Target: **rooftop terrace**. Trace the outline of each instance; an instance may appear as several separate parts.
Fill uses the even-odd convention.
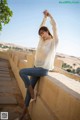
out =
[[[61,65],[61,61],[57,60],[56,59],[55,65],[57,69],[56,68],[54,72],[49,72],[48,76],[44,77],[41,77],[40,81],[37,84],[35,88],[40,94],[37,98],[36,102],[34,102],[30,103],[29,111],[31,116],[32,120],[80,120],[80,78],[79,76],[75,77],[72,74],[68,75],[63,71],[62,71],[60,67]],[[5,51],[7,52],[1,51],[0,54],[0,112],[1,112],[5,111],[9,113],[9,120],[12,120],[21,114],[22,109],[24,101],[26,90],[24,84],[19,75],[19,70],[22,68],[28,67],[32,67],[33,66],[34,56],[35,53],[34,52],[30,53],[13,51]]]

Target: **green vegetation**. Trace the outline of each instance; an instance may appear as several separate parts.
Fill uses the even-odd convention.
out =
[[[0,45],[0,48],[5,49],[11,50],[9,49],[14,50],[23,50],[23,48],[18,47],[14,46],[16,47],[12,46],[2,45]]]
[[[4,25],[9,23],[10,19],[11,16],[12,18],[13,13],[8,6],[7,0],[0,0],[0,31],[2,31],[2,27],[3,23]]]
[[[62,69],[66,71],[71,73],[80,75],[80,67],[74,69],[74,68],[76,65],[74,62],[73,66],[70,65],[66,63],[63,63],[62,65]]]
[[[3,45],[5,44],[0,44],[0,49],[5,50],[15,50],[20,51],[24,51],[24,47],[23,46],[22,48],[17,46],[11,45],[6,45],[8,44]],[[28,51],[28,50],[29,49],[25,48],[25,51]],[[29,50],[29,51],[33,51],[34,50]]]
[[[80,74],[80,68],[79,66],[76,70],[76,72],[79,76]]]

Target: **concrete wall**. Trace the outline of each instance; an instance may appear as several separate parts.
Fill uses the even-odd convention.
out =
[[[34,102],[32,106],[31,113],[33,120],[37,120],[38,117],[38,120],[46,120],[44,119],[49,120],[79,120],[80,118],[80,94],[79,94],[75,92],[73,93],[76,94],[74,98],[74,96],[71,92],[69,88],[65,86],[61,83],[52,77],[50,76],[42,78],[41,79],[38,86],[38,90],[40,94],[41,95],[37,97],[37,99],[36,103]]]
[[[38,94],[36,102],[34,102],[30,103],[30,105],[29,109],[32,119],[33,120],[80,120],[80,93],[76,92],[72,90],[67,86],[60,81],[59,80],[60,79],[62,79],[62,74],[59,75],[60,76],[58,80],[58,75],[54,76],[54,72],[53,71],[52,75],[48,75],[47,77],[42,77],[38,83],[37,84],[35,89],[38,91],[39,95]],[[24,85],[24,84],[19,75],[19,70],[26,67],[32,67],[34,64],[34,54],[32,53],[25,53],[13,51],[10,51],[8,52],[10,64],[17,81],[22,93],[22,94],[25,99],[26,89]],[[66,76],[63,77],[66,79]],[[58,61],[58,63],[57,66],[59,63]]]
[[[9,51],[8,53],[9,55],[9,59],[11,66],[13,72],[18,83],[18,84],[23,96],[23,98],[25,98],[26,90],[26,89],[22,80],[19,74],[20,69],[32,67],[33,65],[33,61],[32,63],[33,59],[33,57],[35,57],[32,55],[34,54],[30,53],[27,54],[27,52],[20,52],[16,51],[18,52],[13,51]],[[32,56],[33,56],[31,58],[31,54]]]
[[[2,58],[8,60],[9,56],[8,57],[8,52],[6,51],[0,51],[0,58]]]

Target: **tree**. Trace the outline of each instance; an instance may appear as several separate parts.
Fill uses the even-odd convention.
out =
[[[10,19],[11,16],[12,18],[13,13],[8,6],[7,0],[0,0],[0,31],[2,31],[2,27],[3,23],[4,25],[9,23]]]
[[[67,66],[66,62],[65,64],[64,62],[62,65],[62,68],[66,68]]]
[[[80,68],[79,66],[76,70],[76,72],[79,76],[80,74]]]
[[[71,72],[71,69],[66,69],[67,72]]]

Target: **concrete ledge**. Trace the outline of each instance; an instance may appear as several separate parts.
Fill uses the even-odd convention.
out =
[[[60,87],[61,87],[68,92],[71,93],[71,94],[79,99],[80,99],[80,82],[79,81],[75,81],[75,79],[72,79],[62,74],[54,72],[52,73],[53,72],[49,72],[48,76],[49,75],[48,77],[50,77],[50,80],[54,80],[54,83],[58,85]]]
[[[80,81],[80,76],[78,75],[73,74],[66,71],[58,67],[55,67],[55,70],[60,73],[63,74],[68,77],[76,80],[76,81]]]
[[[54,112],[53,114],[51,110],[50,112],[47,106],[43,100],[39,97],[37,97],[37,99],[36,104],[34,101],[31,105],[30,103],[30,111],[32,119],[33,120],[60,120],[55,116]]]
[[[37,99],[36,103],[31,103],[29,108],[32,118],[32,120],[65,120],[80,120],[80,86],[80,82],[69,78],[70,77],[66,77],[66,76],[59,73],[50,72],[48,76],[44,77],[41,78],[36,87],[40,94],[41,95],[37,97]],[[24,84],[19,75],[19,71],[20,69],[25,67],[26,64],[26,67],[32,67],[33,65],[34,59],[34,55],[30,54],[24,55],[22,54],[13,52],[13,54],[10,53],[9,62],[10,60],[11,67],[15,76],[21,91],[24,98],[25,98],[26,90]],[[28,61],[27,63],[23,60],[27,60]],[[18,57],[19,58],[14,57],[17,55]],[[17,60],[21,60],[19,61],[17,63]],[[19,54],[19,57],[18,55]]]
[[[26,94],[26,89],[24,85],[23,81],[20,77],[19,74],[19,70],[17,66],[15,64],[11,58],[10,60],[10,64],[13,72],[18,83],[20,89],[24,99]]]
[[[40,82],[39,83],[39,87],[38,91],[40,92],[40,98],[43,99],[43,100],[48,107],[48,110],[52,111],[59,120],[79,120],[80,118],[80,94],[78,92],[72,91],[71,90],[68,86],[66,86],[60,81],[54,78],[50,76],[46,77],[41,78]],[[34,113],[35,115],[36,117],[36,113]],[[34,118],[33,120],[35,120]],[[39,108],[39,105],[38,106]],[[34,109],[33,110],[34,112]]]
[[[6,51],[0,51],[0,58],[2,58],[8,60],[9,60],[8,52]]]

